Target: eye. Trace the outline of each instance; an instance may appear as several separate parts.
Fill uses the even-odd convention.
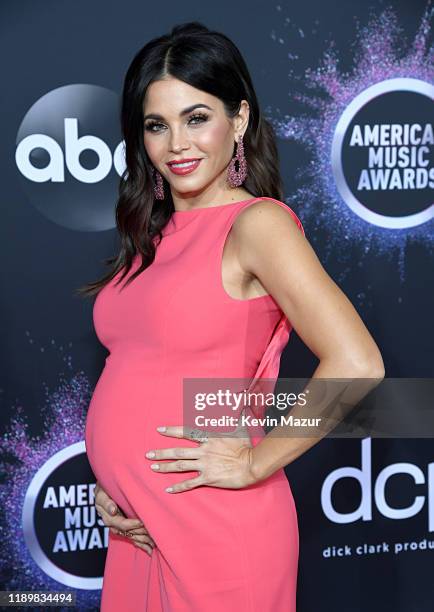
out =
[[[208,115],[207,115],[204,113],[196,113],[190,117],[190,120],[195,119],[200,119],[199,124],[208,120]]]
[[[151,121],[145,124],[145,130],[151,132],[160,131],[152,129],[156,126],[163,125],[160,123],[155,121]]]
[[[204,113],[196,113],[189,117],[189,123],[194,120],[193,125],[197,125],[206,122],[208,119],[208,115]],[[159,129],[153,129],[159,126],[165,125],[160,122],[156,121],[151,121],[145,124],[145,130],[147,131],[156,133],[162,131]]]

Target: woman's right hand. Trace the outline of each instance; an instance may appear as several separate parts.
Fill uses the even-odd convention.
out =
[[[144,526],[140,519],[127,518],[97,482],[95,489],[95,505],[97,512],[102,519],[105,526],[109,527],[112,533],[126,537],[132,541],[134,545],[146,551],[150,556],[155,545],[155,543]]]

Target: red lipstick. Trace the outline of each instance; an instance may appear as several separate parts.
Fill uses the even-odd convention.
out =
[[[201,159],[193,158],[188,158],[180,160],[175,160],[167,164],[171,171],[172,172],[177,175],[183,175],[188,174],[192,172],[200,165]],[[175,165],[176,163],[187,164],[189,165],[181,165],[183,166]]]

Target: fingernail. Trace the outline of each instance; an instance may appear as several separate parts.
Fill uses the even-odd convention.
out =
[[[160,466],[157,464],[152,464],[150,467],[155,470],[158,470]]]
[[[167,492],[172,492],[173,490],[173,488],[171,487],[169,487],[164,490]]]
[[[111,514],[115,514],[116,512],[116,508],[113,506],[111,506],[110,511]]]
[[[146,457],[148,458],[152,458],[155,457],[155,452],[151,451],[150,451],[146,453]]]
[[[157,431],[162,432],[166,431],[166,427],[164,426],[159,426],[161,427],[157,427]]]

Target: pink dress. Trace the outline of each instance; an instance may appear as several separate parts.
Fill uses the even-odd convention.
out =
[[[243,300],[230,297],[221,283],[221,261],[225,240],[237,215],[257,200],[269,200],[284,208],[304,233],[300,220],[286,204],[272,198],[261,197],[218,206],[175,212],[166,226],[153,263],[122,291],[111,282],[100,291],[94,305],[94,324],[98,338],[110,352],[94,391],[87,416],[85,436],[87,454],[96,478],[128,517],[140,518],[156,543],[151,557],[125,537],[110,534],[104,574],[101,604],[101,612],[295,612],[299,544],[296,508],[284,470],[280,469],[265,480],[242,489],[228,489],[204,486],[178,493],[167,493],[165,488],[174,483],[197,477],[197,472],[154,472],[145,454],[148,450],[181,446],[198,447],[196,442],[182,438],[166,437],[155,430],[160,425],[183,425],[182,377],[278,377],[281,353],[289,338],[291,325],[273,297],[266,295]],[[252,437],[252,445],[259,443],[261,436]],[[131,273],[140,265],[137,257]]]

